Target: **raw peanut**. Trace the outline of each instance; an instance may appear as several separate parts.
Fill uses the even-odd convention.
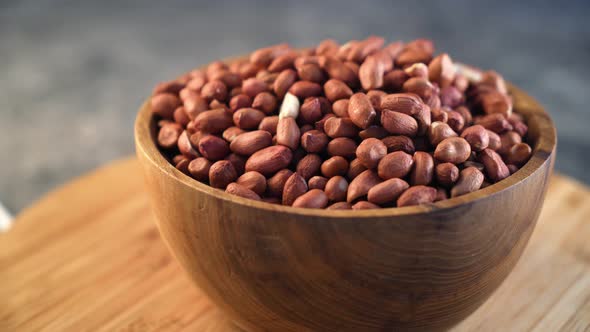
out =
[[[209,103],[209,109],[225,109],[223,110],[229,111],[229,107],[224,103],[217,100],[214,100]]]
[[[267,181],[266,185],[268,194],[273,197],[282,197],[284,186],[288,178],[290,178],[293,173],[290,169],[282,169],[270,178]]]
[[[389,153],[397,151],[403,151],[407,153],[412,155],[415,151],[415,147],[413,141],[409,137],[405,136],[389,136],[382,139],[382,141],[386,146]]]
[[[378,184],[382,182],[376,172],[372,170],[365,170],[353,179],[348,187],[347,196],[347,202],[351,203],[356,200],[366,195],[371,188]]]
[[[455,111],[460,114],[463,117],[465,126],[469,126],[471,125],[473,121],[471,113],[467,107],[463,106],[458,106],[460,107],[455,108]]]
[[[279,44],[259,49],[251,53],[250,58],[251,63],[266,67],[272,62],[272,60],[284,53],[289,51],[289,44]]]
[[[469,85],[469,81],[465,76],[458,72],[456,72],[454,81],[453,82],[453,86],[455,86],[460,92],[464,93],[467,89]]]
[[[206,77],[211,81],[211,77],[217,75],[215,74],[221,71],[225,71],[228,70],[228,65],[223,62],[219,60],[216,60],[207,65],[206,72]]]
[[[430,108],[427,104],[426,107],[421,109],[413,116],[415,120],[416,120],[418,125],[418,129],[417,134],[420,135],[425,135],[427,132],[432,122]]]
[[[498,153],[490,149],[485,149],[478,154],[478,160],[484,165],[486,174],[487,174],[488,178],[495,182],[497,182],[509,176],[510,173],[506,165]]]
[[[224,192],[234,195],[242,197],[259,201],[261,200],[260,196],[256,193],[248,188],[244,186],[234,182],[228,184]]]
[[[185,129],[179,137],[177,146],[182,155],[186,157],[191,160],[195,158],[200,157],[200,155],[190,142],[188,134]]]
[[[396,201],[400,194],[410,187],[407,182],[401,179],[397,178],[392,178],[374,186],[368,192],[368,201],[375,204],[382,205],[391,203]]]
[[[227,96],[228,96],[228,92],[227,88],[225,84],[219,80],[208,81],[202,88],[201,91],[201,96],[206,99],[211,101],[212,100],[217,100],[222,101],[226,100]]]
[[[394,94],[389,94],[382,97],[380,106],[382,110],[386,110],[393,111],[409,115],[413,115],[418,113],[421,110],[427,107],[417,95],[412,93],[398,93]]]
[[[437,188],[437,193],[434,202],[435,202],[443,200],[448,199],[448,195],[446,190],[443,188],[439,188],[441,187]]]
[[[502,144],[501,137],[493,131],[487,130],[489,141],[488,148],[495,151],[499,150],[503,145]]]
[[[383,88],[389,91],[393,91],[397,92],[402,90],[403,85],[409,77],[403,70],[395,69],[385,74],[383,79],[384,81]]]
[[[506,154],[506,162],[513,164],[517,166],[521,166],[525,164],[531,156],[532,150],[528,144],[524,143],[518,143],[510,147]]]
[[[503,94],[507,94],[507,88],[504,80],[502,76],[497,73],[497,72],[491,70],[485,72],[481,75],[481,79],[478,84],[483,84],[491,86],[499,92]]]
[[[493,113],[495,114],[490,114],[483,117],[475,121],[475,123],[481,125],[487,129],[492,131],[498,134],[500,134],[506,131],[512,130],[512,125],[508,121],[503,114],[497,113]]]
[[[378,165],[377,171],[379,176],[383,179],[386,180],[393,178],[402,178],[409,174],[411,170],[414,163],[412,156],[402,151],[396,151],[386,155],[386,156],[382,158]]]
[[[206,135],[199,140],[198,147],[199,152],[206,158],[212,161],[216,161],[222,159],[230,153],[230,150],[227,142],[221,138],[213,135]]]
[[[512,146],[516,144],[522,143],[522,139],[521,137],[517,132],[513,131],[509,131],[500,135],[500,148],[496,149],[497,152],[503,155],[507,153]]]
[[[242,79],[238,73],[232,72],[228,70],[224,70],[226,71],[220,71],[219,74],[214,77],[212,77],[212,81],[217,79],[224,83],[227,88],[230,89],[236,87],[241,86],[242,80]]]
[[[212,164],[209,170],[209,182],[212,187],[216,188],[225,189],[227,186],[229,184],[237,179],[237,173],[232,163],[226,160],[219,160]]]
[[[383,127],[379,126],[371,126],[366,129],[359,132],[359,137],[363,139],[373,138],[382,139],[388,136],[389,136],[389,134]]]
[[[325,97],[321,96],[316,98],[320,101],[320,108],[322,112],[323,115],[333,113],[332,109],[332,105],[331,102]]]
[[[338,50],[339,46],[335,40],[331,39],[327,39],[320,42],[320,43],[316,48],[316,54],[321,55],[335,55],[335,54]]]
[[[199,131],[196,132],[192,134],[188,133],[191,135],[189,137],[189,141],[194,147],[198,148],[198,145],[201,138],[210,134],[207,133]],[[187,131],[188,132],[188,128]]]
[[[438,145],[442,141],[447,138],[452,137],[456,137],[457,133],[447,124],[442,122],[433,122],[429,128],[428,132],[428,136],[430,143],[434,146]],[[481,128],[485,131],[485,129]]]
[[[434,167],[434,161],[431,155],[428,153],[420,151],[415,152],[413,159],[414,161],[414,166],[410,174],[410,183],[413,185],[427,185],[431,183],[433,179]]]
[[[234,138],[231,142],[229,146],[230,150],[235,153],[242,155],[247,156],[251,155],[258,151],[271,145],[272,143],[272,137],[270,133],[266,131],[262,130],[255,130],[257,131],[246,132]]]
[[[321,131],[313,129],[315,130],[310,130],[306,132],[301,135],[301,145],[307,152],[312,153],[318,153],[323,151],[326,147],[328,143],[329,139],[327,135]]]
[[[302,134],[309,131],[314,130],[315,130],[313,125],[309,124],[304,124],[304,125],[300,127],[300,130],[301,134]]]
[[[152,112],[166,119],[172,119],[174,111],[179,107],[183,105],[181,101],[177,96],[169,93],[161,93],[152,97],[150,101],[151,107]]]
[[[447,187],[451,186],[458,180],[459,176],[459,171],[458,167],[451,163],[441,163],[436,166],[435,171],[437,182],[441,185]]]
[[[181,90],[180,89],[179,96],[183,103],[184,102],[188,99],[193,98],[201,98],[200,95],[200,87],[198,91],[196,91],[188,88],[188,87]]]
[[[325,121],[324,126],[324,131],[328,136],[333,138],[342,137],[355,137],[358,133],[358,129],[350,118],[345,118],[331,117]]]
[[[367,170],[365,166],[357,159],[355,159],[350,162],[348,170],[346,174],[346,175],[349,180],[353,180],[355,178],[361,173],[366,170]]]
[[[345,137],[339,137],[330,141],[327,146],[327,151],[330,156],[341,156],[349,159],[354,157],[356,151],[357,145],[355,141],[349,138]]]
[[[241,65],[238,72],[239,72],[240,77],[244,80],[248,78],[254,77],[258,71],[262,69],[262,66],[258,65],[258,64],[246,62]]]
[[[288,69],[283,71],[278,75],[273,84],[273,90],[278,98],[282,99],[297,79],[297,74],[293,69]]]
[[[357,157],[363,165],[369,169],[376,168],[380,161],[387,153],[387,148],[383,142],[378,139],[374,138],[369,138],[362,141],[357,148],[356,153]]]
[[[279,116],[268,116],[264,118],[263,118],[258,127],[259,130],[263,130],[268,132],[272,135],[276,135],[279,120]]]
[[[266,70],[262,70],[257,73],[255,77],[270,86],[274,83],[279,74],[278,72],[271,72]]]
[[[434,153],[434,157],[438,160],[444,162],[450,162],[455,164],[459,164],[467,160],[471,153],[471,148],[468,142],[464,138],[458,137],[450,137],[442,141],[437,145]]]
[[[409,115],[384,109],[381,113],[381,122],[383,127],[390,133],[396,135],[401,135],[408,136],[412,137],[416,135],[418,131],[418,124],[416,120]]]
[[[362,93],[356,93],[350,97],[349,102],[348,113],[353,123],[360,128],[365,129],[371,125],[375,120],[377,115],[369,99],[366,94]]]
[[[300,130],[294,118],[288,117],[279,119],[277,129],[277,135],[276,133],[277,140],[277,144],[283,145],[288,147],[293,150],[297,149],[299,145],[301,135]]]
[[[512,113],[512,102],[510,98],[506,95],[496,91],[490,91],[483,94],[480,98],[481,106],[485,114],[500,114],[508,116]]]
[[[403,67],[417,62],[428,63],[431,59],[433,54],[425,50],[418,48],[409,48],[405,47],[399,54],[395,59],[396,66]]]
[[[349,86],[343,82],[339,80],[335,79],[330,79],[325,83],[323,88],[326,98],[331,102],[335,102],[342,99],[347,99],[351,97],[353,93]]]
[[[344,64],[346,66],[350,68],[354,72],[355,76],[357,76],[358,78],[359,70],[360,66],[357,63],[349,61],[345,61]]]
[[[190,119],[194,120],[200,114],[208,110],[209,110],[209,106],[204,98],[198,96],[190,97],[184,100],[184,105],[185,111]]]
[[[241,175],[236,181],[236,183],[252,191],[258,195],[262,195],[266,190],[267,183],[266,182],[266,178],[261,174],[252,170],[251,172],[247,172]]]
[[[347,210],[352,209],[352,207],[350,203],[346,202],[337,202],[327,207],[326,209],[331,210]]]
[[[207,158],[199,157],[194,159],[190,162],[188,166],[188,170],[191,176],[198,181],[204,182],[208,180],[209,176],[209,170],[212,164]]]
[[[182,156],[175,166],[178,170],[185,174],[189,175],[188,168],[190,161],[189,159],[183,156]]]
[[[320,66],[319,65],[319,60],[320,56],[318,55],[302,55],[297,58],[296,58],[294,62],[294,66],[296,70],[300,70],[301,67],[308,64],[312,64]]]
[[[285,53],[278,56],[270,63],[268,67],[268,71],[273,72],[279,72],[286,69],[293,67],[293,65],[294,61],[298,55],[297,52],[293,51],[289,51]]]
[[[187,127],[186,126],[191,120],[188,116],[184,107],[180,106],[174,111],[173,116],[174,121],[179,124],[183,127]]]
[[[413,77],[415,77],[428,78],[429,74],[429,68],[423,63],[415,63],[404,69],[404,70],[408,76]]]
[[[340,176],[334,176],[328,180],[325,186],[325,192],[329,200],[333,202],[345,201],[347,196],[348,186],[349,186],[348,182],[344,177]]]
[[[216,110],[211,110],[200,113],[194,120],[194,125],[196,129],[205,132],[215,134],[222,132],[233,125],[232,117],[230,113],[227,112],[223,109],[214,109]]]
[[[253,108],[243,108],[236,111],[233,115],[233,123],[238,127],[242,129],[253,129],[257,128],[262,120],[266,115],[262,112]]]
[[[439,122],[446,123],[448,122],[448,112],[441,109],[433,109],[432,108],[431,113],[432,120]]]
[[[261,92],[255,97],[252,103],[252,108],[259,109],[267,115],[271,114],[276,110],[277,106],[277,98],[269,92]],[[247,107],[249,106],[244,106]]]
[[[298,97],[303,99],[308,97],[317,96],[321,95],[322,91],[322,87],[318,84],[313,82],[305,81],[298,81],[293,84],[289,90],[290,93]]]
[[[383,67],[385,72],[390,72],[393,68],[393,58],[391,54],[386,49],[382,49],[377,51],[370,56],[374,57]]]
[[[353,70],[349,67],[339,60],[331,56],[327,56],[323,62],[323,65],[321,62],[320,64],[327,73],[330,78],[336,79],[342,81],[350,87],[354,87],[358,85],[358,80],[357,76]]]
[[[379,90],[368,90],[366,94],[369,99],[371,103],[371,104],[376,111],[379,112],[381,111],[381,98],[387,95],[388,94],[383,91]]]
[[[485,167],[484,166],[484,165],[478,162],[468,160],[462,164],[463,168],[472,167],[474,167],[478,169],[479,171],[484,172]]]
[[[283,191],[282,196],[282,205],[292,205],[295,200],[302,195],[308,191],[307,183],[303,177],[297,173],[293,173],[285,182]]]
[[[167,82],[162,82],[157,84],[154,88],[152,92],[152,95],[156,95],[165,93],[172,94],[174,95],[179,93],[185,86],[186,85],[182,83],[177,81],[169,81]]]
[[[289,148],[281,145],[271,146],[258,151],[249,157],[245,165],[245,171],[256,171],[266,176],[270,175],[282,169],[287,167],[293,158],[293,154]]]
[[[477,190],[481,187],[484,180],[484,176],[481,171],[474,167],[467,167],[461,171],[457,182],[451,190],[451,197],[455,197],[463,195]]]
[[[353,205],[352,204],[352,209],[355,210],[378,209],[381,207],[373,203],[366,201],[358,201],[358,202]]]
[[[324,132],[325,128],[324,127],[326,121],[330,118],[335,117],[335,115],[333,114],[325,114],[323,118],[315,123],[315,129]]]
[[[316,83],[322,83],[326,78],[325,74],[318,64],[308,63],[309,64],[304,64],[298,67],[297,68],[297,73],[300,79],[304,81],[308,81]]]
[[[370,36],[352,47],[346,58],[348,61],[361,62],[369,55],[375,52],[381,48],[384,43],[384,38],[375,36]]]
[[[517,119],[513,116],[517,114],[513,113],[508,119],[509,123],[513,126],[513,130],[518,133],[521,137],[524,137],[528,131],[528,127],[521,119]]]
[[[322,159],[319,155],[315,154],[307,154],[297,163],[296,172],[300,174],[305,180],[309,180],[313,176],[319,174],[321,165],[322,163]]]
[[[442,53],[434,58],[428,65],[428,77],[430,81],[438,83],[441,88],[444,88],[451,85],[455,77],[455,69],[452,61],[448,54]]]
[[[165,148],[171,148],[177,146],[178,141],[180,136],[183,132],[182,127],[176,123],[171,123],[165,125],[161,127],[159,131],[157,140],[160,147]]]
[[[242,82],[242,89],[243,93],[244,93],[250,97],[253,98],[260,93],[264,92],[268,90],[268,84],[261,80],[257,78],[248,78]]]
[[[328,199],[326,195],[323,190],[317,189],[311,189],[311,190],[300,196],[293,202],[292,206],[294,207],[324,209],[328,204]]]
[[[467,128],[461,133],[461,137],[465,139],[469,144],[473,151],[480,151],[487,148],[489,144],[489,137],[488,132],[483,126],[479,125],[475,125]]]
[[[185,88],[183,90],[187,89],[186,90],[199,93],[199,96],[202,88],[207,82],[207,78],[205,77],[194,77],[187,83]],[[182,93],[182,90],[179,92]]]
[[[435,188],[422,185],[414,186],[409,188],[401,194],[397,201],[397,206],[401,207],[432,203],[436,199],[437,191]]]
[[[360,41],[356,40],[352,40],[347,42],[340,46],[338,50],[336,55],[338,59],[340,59],[343,61],[347,59],[349,54],[353,49],[359,45]]]
[[[300,118],[304,123],[308,124],[312,124],[321,119],[323,115],[321,109],[320,101],[319,98],[312,97],[307,99],[303,103],[300,108]]]
[[[461,132],[463,129],[465,124],[463,116],[459,113],[454,111],[448,111],[446,112],[448,117],[447,123],[453,130],[457,132]]]
[[[359,68],[359,77],[362,87],[366,90],[382,88],[383,84],[383,76],[385,72],[385,68],[383,62],[374,56],[368,56]]]
[[[509,170],[511,175],[518,171],[519,167],[513,164],[507,164],[507,166]]]
[[[428,104],[428,100],[433,97],[437,95],[437,90],[426,78],[414,77],[408,79],[403,85],[402,90],[407,93],[412,93],[417,95],[422,98],[422,100]],[[435,106],[431,108],[436,108]]]
[[[300,106],[299,99],[294,95],[290,93],[286,93],[286,94],[281,105],[279,114],[279,118],[291,117],[295,119],[297,118],[299,114]]]
[[[349,117],[348,112],[349,103],[349,99],[340,99],[335,102],[332,106],[334,114],[335,114],[339,117],[343,118],[347,118]]]
[[[440,96],[440,101],[442,106],[454,108],[459,106],[464,101],[463,94],[458,89],[453,86],[448,86],[441,89]]]
[[[313,189],[317,189],[324,190],[328,179],[322,176],[312,176],[308,181],[308,186],[310,190]]]
[[[181,155],[175,155],[172,159],[172,164],[176,165],[177,164],[183,160],[184,159],[188,159],[185,156]]]
[[[225,140],[231,143],[237,136],[247,132],[237,127],[233,126],[234,127],[230,127],[223,131],[222,136]]]
[[[340,156],[334,156],[324,161],[321,166],[321,172],[325,177],[330,178],[340,175],[344,175],[348,172],[349,165],[348,161],[344,158]]]

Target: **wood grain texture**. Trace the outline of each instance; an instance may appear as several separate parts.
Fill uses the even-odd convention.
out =
[[[533,230],[542,205],[555,152],[555,130],[549,117],[535,101],[517,88],[511,87],[516,109],[526,118],[529,126],[528,138],[534,149],[530,161],[513,176],[477,192],[432,204],[411,207],[358,211],[334,211],[293,208],[258,202],[227,194],[195,181],[178,171],[164,159],[154,144],[155,123],[147,102],[139,113],[135,129],[137,154],[141,163],[161,234],[173,254],[203,292],[238,325],[247,331],[277,331],[406,330],[443,329],[453,326],[477,309],[503,281],[518,260]]]
[[[200,291],[196,289],[167,251],[159,237],[142,183],[139,164],[136,160],[125,160],[105,167],[51,193],[21,214],[10,232],[0,235],[0,331],[185,331],[238,332]],[[590,190],[567,178],[555,176],[551,179],[546,201],[535,231],[523,256],[507,279],[486,303],[452,331],[590,331],[590,217]]]

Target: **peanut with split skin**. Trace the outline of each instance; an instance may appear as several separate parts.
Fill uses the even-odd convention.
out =
[[[284,43],[255,51],[247,58],[229,63],[214,61],[202,70],[193,70],[173,80],[159,84],[154,90],[149,105],[156,119],[156,143],[173,166],[194,179],[231,194],[269,203],[309,208],[344,209],[368,209],[427,204],[475,191],[499,181],[514,173],[532,157],[533,147],[526,137],[528,130],[526,119],[513,108],[513,102],[503,78],[494,71],[466,71],[455,65],[448,53],[435,54],[432,41],[421,39],[407,43],[395,42],[385,45],[383,38],[373,36],[340,44],[332,40],[323,41],[318,47],[298,50]]]

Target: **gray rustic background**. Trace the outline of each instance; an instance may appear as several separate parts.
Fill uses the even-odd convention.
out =
[[[341,41],[376,34],[392,39],[433,38],[439,49],[450,52],[455,59],[487,68],[494,68],[538,98],[552,114],[559,131],[557,170],[590,184],[590,112],[588,104],[590,91],[590,6],[588,1],[509,1],[477,2],[468,0],[395,2],[389,1],[241,1],[118,1],[0,0],[0,156],[0,200],[13,212],[17,212],[52,188],[100,165],[133,153],[132,126],[136,110],[155,83],[217,58],[246,52],[265,45],[285,41],[297,46],[310,45],[330,36]]]

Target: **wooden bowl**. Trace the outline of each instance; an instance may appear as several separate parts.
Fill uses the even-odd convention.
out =
[[[540,213],[555,155],[556,133],[552,121],[539,104],[521,90],[510,85],[516,110],[526,118],[529,126],[528,138],[534,149],[529,162],[513,175],[498,183],[467,195],[422,206],[355,211],[303,209],[269,204],[230,195],[194,180],[180,172],[163,157],[155,143],[156,125],[147,102],[141,108],[135,124],[136,148],[161,234],[171,251],[195,283],[241,328],[247,331],[298,331],[433,330],[449,328],[464,319],[483,303],[502,282],[515,265],[527,243]]]

